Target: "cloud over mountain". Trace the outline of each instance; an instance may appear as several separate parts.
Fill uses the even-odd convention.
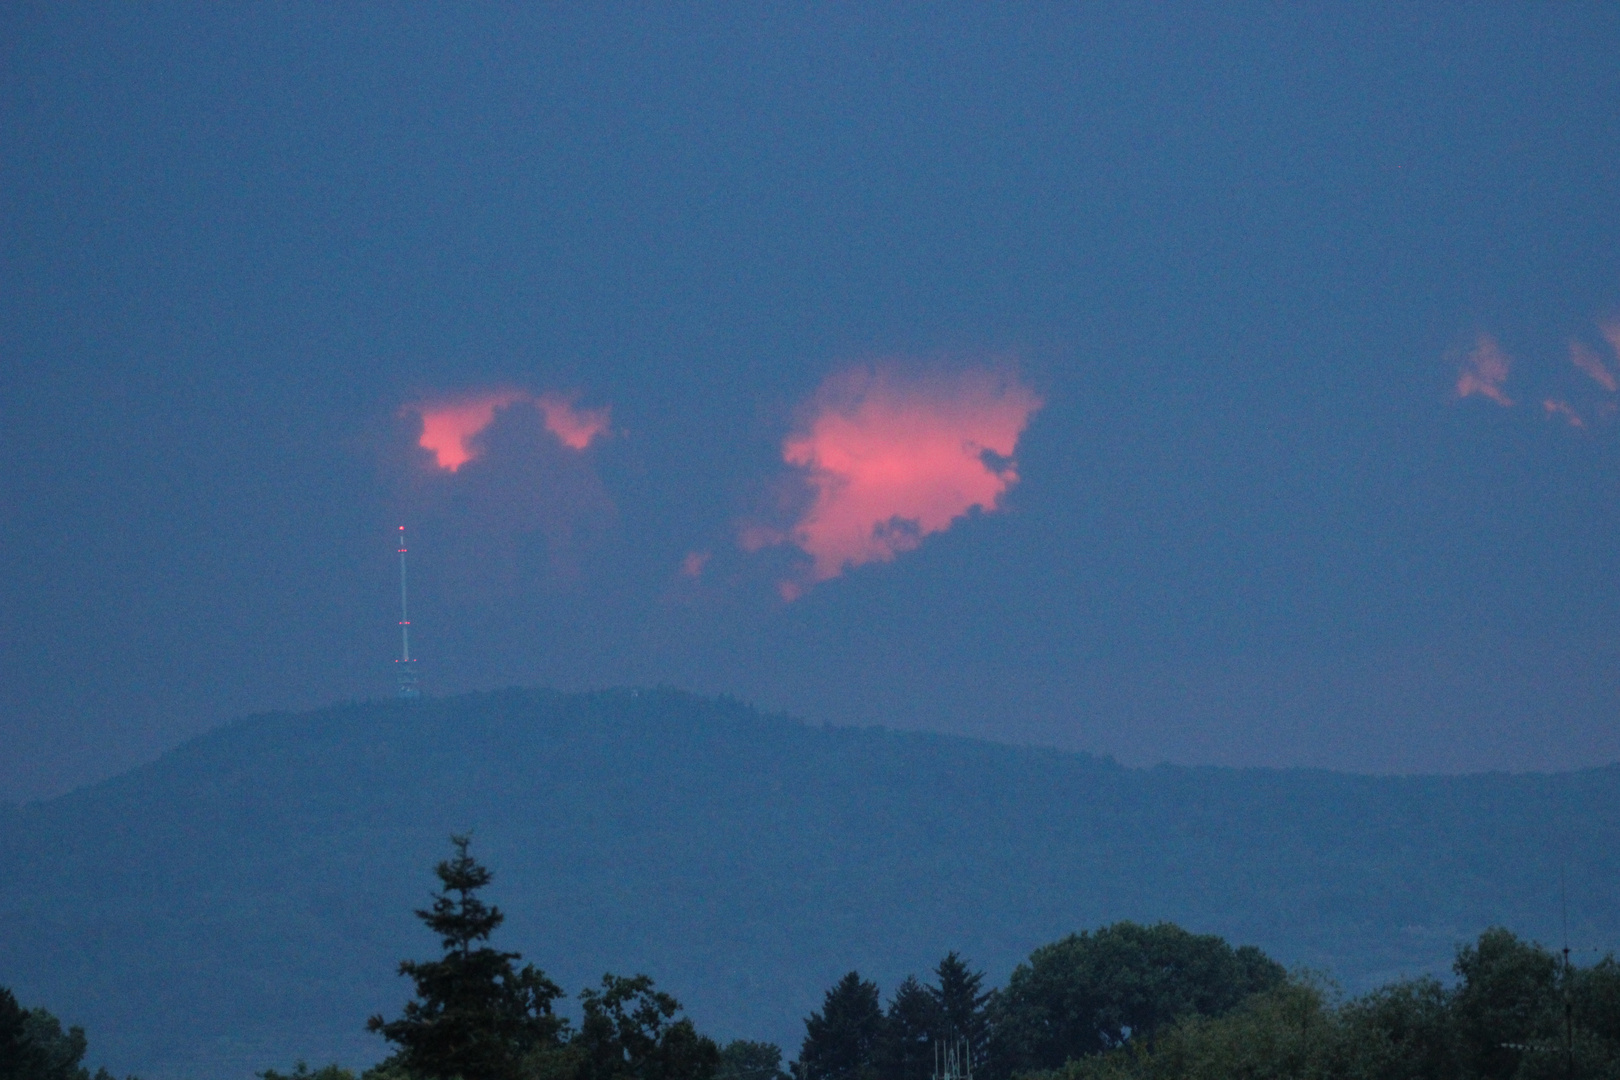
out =
[[[493,422],[498,411],[521,403],[538,410],[548,431],[565,447],[581,452],[608,429],[610,409],[581,409],[576,406],[577,398],[550,392],[536,396],[517,390],[504,389],[460,394],[408,406],[406,411],[418,414],[423,422],[419,445],[432,453],[438,468],[453,472],[482,454],[477,439]]]
[[[810,498],[790,527],[763,539],[797,546],[811,558],[805,582],[785,582],[782,594],[791,600],[806,584],[828,580],[857,565],[892,560],[972,511],[993,512],[1019,477],[1012,455],[1030,418],[1043,404],[1033,390],[1008,374],[980,367],[952,374],[908,375],[883,367],[851,370],[829,377],[806,410],[800,428],[782,442],[782,458],[802,476]],[[756,526],[740,537],[745,549],[764,546]]]

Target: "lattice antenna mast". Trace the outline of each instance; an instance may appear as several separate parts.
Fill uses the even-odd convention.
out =
[[[407,701],[415,701],[420,697],[416,669],[416,661],[411,658],[409,644],[409,620],[408,615],[405,529],[402,524],[398,530],[398,549],[400,576],[401,617],[400,621],[402,653],[398,663],[398,698]]]
[[[933,1080],[973,1080],[971,1044],[964,1036],[948,1039],[935,1039],[934,1044],[934,1065]]]

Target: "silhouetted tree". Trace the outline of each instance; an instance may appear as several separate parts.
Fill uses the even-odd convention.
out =
[[[1459,979],[1452,1001],[1452,1011],[1461,1045],[1463,1068],[1483,1080],[1503,1080],[1516,1074],[1530,1044],[1561,1047],[1563,1014],[1559,983],[1559,960],[1541,946],[1523,941],[1509,931],[1499,927],[1486,930],[1475,943],[1459,950],[1453,967]]]
[[[935,971],[937,981],[932,991],[939,1015],[940,1029],[936,1037],[949,1040],[963,1039],[967,1041],[975,1062],[983,1060],[988,1027],[985,1007],[992,995],[981,990],[984,974],[972,971],[965,960],[952,950],[941,960]]]
[[[885,1018],[881,1008],[879,990],[875,983],[862,980],[857,972],[851,971],[826,993],[822,1009],[806,1018],[806,1034],[794,1072],[799,1080],[876,1080],[885,1031]]]
[[[884,1080],[928,1080],[933,1070],[934,1041],[939,1038],[944,1027],[943,1019],[935,993],[918,982],[917,978],[908,976],[895,991],[888,1008],[877,1063]]]
[[[1402,1080],[1415,1076],[1428,1080],[1457,1080],[1460,1076],[1450,994],[1437,979],[1426,977],[1391,983],[1346,1004],[1340,1013],[1346,1028],[1346,1051],[1355,1068],[1355,1075],[1370,1080]]]
[[[335,1063],[311,1071],[305,1061],[298,1061],[291,1073],[283,1074],[271,1069],[256,1074],[259,1080],[357,1080],[354,1072]]]
[[[1190,1014],[1163,1028],[1157,1041],[1117,1047],[1110,1052],[1072,1059],[1054,1076],[1070,1080],[1353,1080],[1371,1080],[1371,1075],[1346,1066],[1344,1029],[1335,1013],[1325,987],[1308,979],[1291,980],[1246,1000],[1243,1004],[1219,1017]],[[1395,1073],[1388,1080],[1428,1080],[1419,1074]]]
[[[26,1033],[27,1011],[23,1010],[10,990],[0,986],[0,1080],[23,1080],[27,1052]]]
[[[1222,1014],[1255,993],[1281,984],[1286,972],[1256,950],[1240,954],[1217,935],[1196,935],[1167,922],[1149,927],[1123,921],[1096,931],[1079,933],[1038,949],[1014,971],[1006,988],[996,996],[988,1071],[1001,1078],[1025,1071],[1059,1068],[1065,1061],[1107,1051],[1128,1041],[1150,1042],[1161,1028],[1182,1016]]]
[[[87,1039],[82,1028],[73,1026],[64,1031],[58,1019],[44,1008],[23,1009],[8,989],[0,987],[0,1080],[92,1080],[91,1074],[81,1064],[87,1048]],[[93,1080],[114,1080],[104,1068],[96,1071]]]
[[[1509,1075],[1515,1080],[1620,1080],[1620,1040],[1605,1032],[1620,1032],[1620,968],[1610,956],[1589,969],[1566,968],[1555,955],[1498,927],[1458,950],[1455,968],[1460,981],[1450,990],[1431,977],[1394,983],[1336,1007],[1330,987],[1307,975],[1289,978],[1217,1016],[1192,1013],[1162,1027],[1152,1043],[1130,1041],[1107,1052],[1071,1058],[1056,1070],[1026,1074],[1028,1080],[1217,1080],[1229,1078],[1319,1078],[1323,1080],[1482,1080]],[[1571,988],[1576,1020],[1569,1032],[1561,1031],[1563,991]]]
[[[653,989],[653,981],[645,975],[623,977],[604,974],[600,991],[588,989],[581,994],[584,1015],[579,1030],[569,1047],[578,1063],[577,1080],[711,1080],[720,1062],[720,1048],[710,1039],[698,1033],[690,1019],[676,1016],[681,1006],[673,996]]]
[[[515,970],[514,963],[521,956],[482,945],[505,918],[497,908],[484,904],[476,893],[490,882],[492,874],[470,857],[468,836],[453,836],[454,856],[435,867],[442,886],[430,909],[415,912],[442,940],[443,956],[430,962],[403,961],[398,971],[415,981],[417,999],[407,1003],[402,1016],[393,1022],[374,1015],[366,1026],[400,1047],[389,1063],[404,1072],[438,1080],[517,1080],[524,1057],[538,1049],[559,1044],[566,1022],[554,1015],[552,1003],[563,991],[531,964]]]
[[[1575,1023],[1599,1038],[1620,1046],[1620,966],[1610,954],[1592,967],[1573,971],[1571,988]]]
[[[715,1080],[792,1080],[782,1067],[782,1050],[772,1043],[743,1040],[733,1040],[720,1050],[720,1060],[715,1075]]]

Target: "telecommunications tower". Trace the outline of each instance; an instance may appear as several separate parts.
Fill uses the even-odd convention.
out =
[[[401,656],[397,661],[397,696],[402,701],[413,702],[420,698],[415,660],[410,656],[409,641],[409,625],[407,599],[406,555],[405,530],[402,524],[398,530],[398,547],[400,578],[401,616],[400,620],[402,651]]]

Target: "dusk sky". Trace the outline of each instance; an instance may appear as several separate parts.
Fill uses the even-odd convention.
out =
[[[1620,759],[1620,11],[1615,5],[286,5],[6,5],[0,35],[0,800],[46,797],[109,776],[239,715],[393,694],[398,615],[395,529],[409,530],[413,641],[427,694],[509,686],[677,685],[820,721],[936,730],[1113,755],[1123,762],[1324,767],[1375,772],[1571,769]]]

